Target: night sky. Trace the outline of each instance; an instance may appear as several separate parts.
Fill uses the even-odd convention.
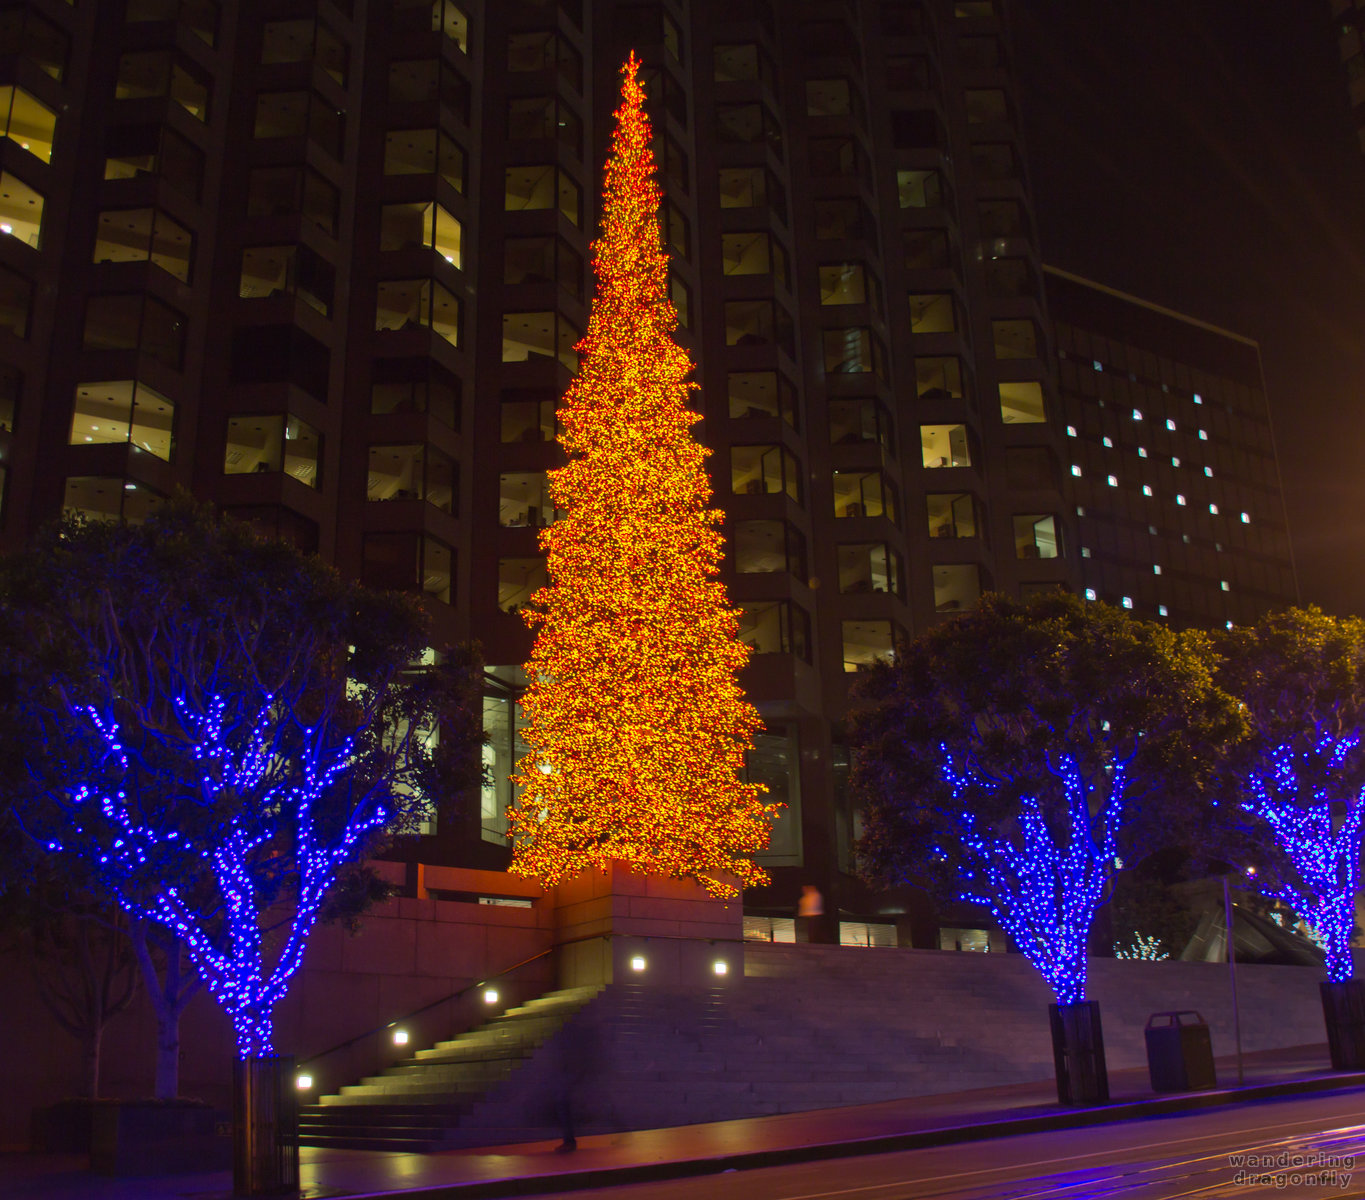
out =
[[[1303,601],[1365,616],[1365,160],[1359,149],[1326,0],[1019,0],[1014,7],[1020,93],[1043,256],[1049,263],[1256,339],[1261,346]]]

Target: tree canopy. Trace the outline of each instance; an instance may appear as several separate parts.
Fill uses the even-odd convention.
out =
[[[985,904],[1066,1003],[1084,998],[1086,944],[1095,913],[1107,897],[1115,870],[1201,823],[1202,795],[1215,779],[1217,748],[1241,735],[1237,707],[1214,686],[1208,637],[1136,620],[1124,611],[1058,592],[1021,602],[988,594],[976,610],[937,626],[855,680],[850,721],[854,756],[853,787],[864,808],[865,835],[858,846],[863,873],[879,885],[920,884],[944,901],[967,899]]]
[[[1325,951],[1329,979],[1348,980],[1355,973],[1350,948],[1365,826],[1365,750],[1362,746],[1362,724],[1365,720],[1365,620],[1333,617],[1316,608],[1290,608],[1218,635],[1218,682],[1244,705],[1250,734],[1227,765],[1235,803],[1223,807],[1226,827],[1241,835],[1256,870],[1255,881],[1267,897],[1287,905],[1312,928]]]
[[[470,693],[476,673],[463,652],[423,668],[428,632],[422,610],[404,596],[360,588],[318,561],[183,499],[139,525],[66,522],[45,534],[31,551],[0,561],[0,680],[17,759],[16,808],[25,830],[52,854],[75,856],[130,916],[159,924],[184,942],[202,978],[233,1019],[242,1056],[271,1052],[271,1014],[298,965],[337,871],[388,836],[413,830],[433,803],[446,803],[476,775],[477,711]]]

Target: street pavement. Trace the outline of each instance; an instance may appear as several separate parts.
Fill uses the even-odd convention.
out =
[[[1069,1136],[1068,1163],[1085,1145],[1090,1178],[1064,1180],[1061,1191],[1015,1190],[962,1192],[971,1197],[1066,1195],[1074,1200],[1130,1194],[1099,1185],[1110,1165],[1099,1146],[1114,1130],[1150,1128],[1155,1122],[1172,1129],[1216,1110],[1253,1114],[1232,1140],[1257,1144],[1266,1140],[1266,1121],[1257,1115],[1279,1097],[1333,1101],[1347,1117],[1365,1104],[1365,1075],[1327,1071],[1326,1047],[1314,1046],[1247,1055],[1244,1087],[1237,1088],[1235,1060],[1218,1060],[1218,1091],[1153,1096],[1144,1069],[1111,1072],[1112,1104],[1097,1108],[1062,1108],[1049,1081],[825,1110],[645,1131],[583,1136],[572,1153],[559,1153],[554,1142],[444,1152],[426,1155],[304,1148],[300,1159],[303,1197],[365,1197],[399,1193],[435,1200],[482,1200],[486,1197],[556,1193],[681,1179],[717,1200],[727,1192],[739,1200],[761,1200],[753,1185],[769,1169],[797,1170],[805,1183],[773,1196],[796,1197],[835,1195],[851,1200],[901,1200],[915,1195],[954,1196],[952,1191],[914,1192],[899,1178],[881,1193],[864,1180],[872,1161],[936,1148],[959,1162],[1004,1154],[1007,1164],[1026,1161],[1013,1148],[1026,1137]],[[211,1200],[230,1195],[230,1178],[224,1173],[124,1179],[93,1175],[79,1157],[10,1154],[0,1158],[0,1196],[7,1200]],[[1271,1194],[1216,1190],[1161,1183],[1156,1191],[1132,1194],[1132,1200]],[[830,1172],[843,1190],[813,1192],[815,1177]],[[1316,1115],[1291,1135],[1307,1139],[1322,1134]],[[1138,1161],[1166,1162],[1157,1150],[1142,1150]],[[1358,1192],[1335,1190],[1332,1195],[1365,1195],[1364,1157]]]

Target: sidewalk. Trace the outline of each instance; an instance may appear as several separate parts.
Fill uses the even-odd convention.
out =
[[[302,1195],[309,1198],[368,1197],[400,1192],[428,1200],[481,1200],[485,1197],[540,1194],[623,1183],[932,1146],[1135,1119],[1245,1101],[1365,1087],[1365,1073],[1329,1072],[1325,1045],[1247,1054],[1245,1086],[1237,1088],[1235,1059],[1218,1058],[1219,1091],[1154,1096],[1144,1068],[1110,1072],[1112,1103],[1102,1108],[1076,1109],[1057,1106],[1051,1080],[857,1106],[646,1131],[583,1136],[574,1153],[557,1154],[555,1142],[452,1151],[428,1155],[305,1148],[301,1154]],[[122,1179],[93,1175],[76,1156],[7,1155],[0,1159],[0,1196],[7,1200],[211,1200],[231,1195],[230,1179],[225,1173],[157,1178]]]

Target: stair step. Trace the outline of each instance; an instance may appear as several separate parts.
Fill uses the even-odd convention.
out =
[[[328,1148],[417,1153],[427,1153],[441,1145],[443,1138],[426,1138],[422,1139],[385,1136],[379,1133],[373,1136],[358,1134],[304,1133],[300,1131],[299,1145],[317,1148]]]

